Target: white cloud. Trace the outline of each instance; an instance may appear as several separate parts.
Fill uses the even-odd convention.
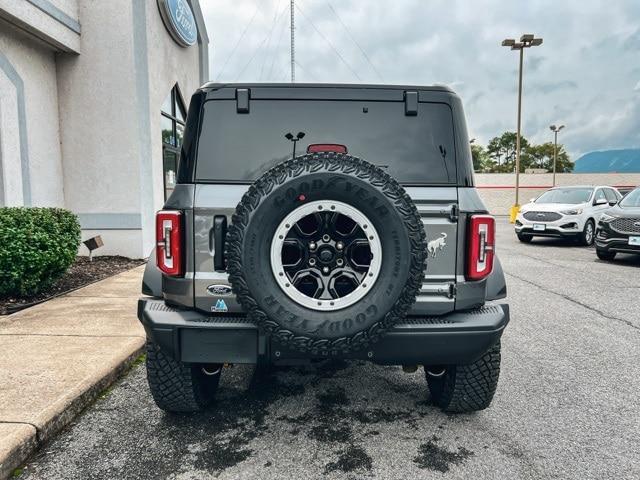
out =
[[[387,83],[410,84],[446,83],[453,86],[464,101],[471,134],[483,143],[506,129],[515,130],[516,110],[517,54],[499,45],[503,38],[531,32],[544,37],[543,45],[525,52],[523,135],[538,142],[551,140],[548,124],[559,122],[568,125],[561,135],[573,157],[588,150],[640,146],[640,107],[637,93],[640,89],[638,60],[640,47],[640,2],[633,0],[614,2],[573,0],[564,2],[541,0],[525,4],[500,0],[457,1],[437,0],[379,0],[367,2],[360,0],[297,0],[296,23],[297,80],[315,82],[352,82],[380,83],[376,69]],[[211,76],[222,81],[289,81],[289,0],[200,0],[211,39]],[[255,18],[222,72],[222,67],[255,12]],[[371,66],[351,37],[355,38],[376,68]],[[328,4],[333,7],[347,27],[347,32]]]

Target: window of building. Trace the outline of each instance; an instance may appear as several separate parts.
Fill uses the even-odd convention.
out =
[[[163,102],[161,112],[161,122],[163,149],[163,176],[165,196],[165,201],[172,192],[175,186],[177,169],[179,158],[179,154],[184,134],[186,111],[178,85],[176,84]]]

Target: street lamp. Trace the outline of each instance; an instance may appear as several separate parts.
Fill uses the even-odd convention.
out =
[[[538,46],[542,44],[543,38],[535,38],[533,34],[523,34],[518,43],[513,39],[506,39],[502,41],[502,46],[508,47],[512,50],[519,50],[519,70],[518,93],[517,124],[516,151],[516,173],[515,196],[515,203],[510,212],[510,219],[511,223],[515,223],[515,218],[519,210],[519,184],[520,162],[520,149],[521,115],[522,93],[523,63],[523,53],[525,48],[529,48],[533,46]]]
[[[558,134],[566,125],[555,126],[557,125],[550,125],[550,130],[554,132],[554,149],[553,172],[553,177],[552,186],[556,186],[556,175],[557,155],[557,142]]]

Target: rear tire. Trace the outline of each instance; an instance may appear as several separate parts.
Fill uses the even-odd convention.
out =
[[[146,349],[147,353],[146,362],[148,384],[155,402],[159,408],[168,412],[194,412],[202,410],[212,403],[219,383],[221,366],[208,366],[207,370],[213,372],[218,369],[217,373],[210,375],[204,373],[202,365],[196,365],[188,364],[178,361],[164,353],[159,346],[151,341],[147,341]]]
[[[597,249],[596,252],[598,258],[605,261],[611,261],[615,258],[616,254],[616,252],[607,251],[605,250],[601,250]]]
[[[425,371],[428,385],[433,402],[445,412],[458,413],[465,413],[483,410],[489,406],[496,391],[500,369],[501,352],[500,341],[490,348],[483,356],[472,364],[447,366],[441,376],[434,377]]]
[[[594,221],[590,219],[586,223],[584,227],[583,231],[579,236],[580,243],[585,246],[589,246],[593,245],[595,237],[595,228]]]
[[[518,233],[516,234],[519,241],[523,243],[530,243],[532,240],[532,235],[520,233]]]

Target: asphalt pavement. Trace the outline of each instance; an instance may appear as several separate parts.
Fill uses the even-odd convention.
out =
[[[497,249],[507,277],[512,318],[502,341],[502,371],[495,399],[489,410],[467,415],[447,415],[430,404],[423,371],[407,375],[398,367],[382,367],[360,362],[335,362],[257,372],[244,365],[225,369],[216,404],[209,412],[184,416],[167,415],[154,406],[146,384],[144,366],[138,366],[28,462],[20,479],[92,479],[115,478],[156,479],[210,479],[376,478],[391,479],[424,478],[625,479],[640,478],[640,257],[622,256],[612,264],[598,260],[593,249],[548,239],[520,245],[507,222],[499,221]]]

